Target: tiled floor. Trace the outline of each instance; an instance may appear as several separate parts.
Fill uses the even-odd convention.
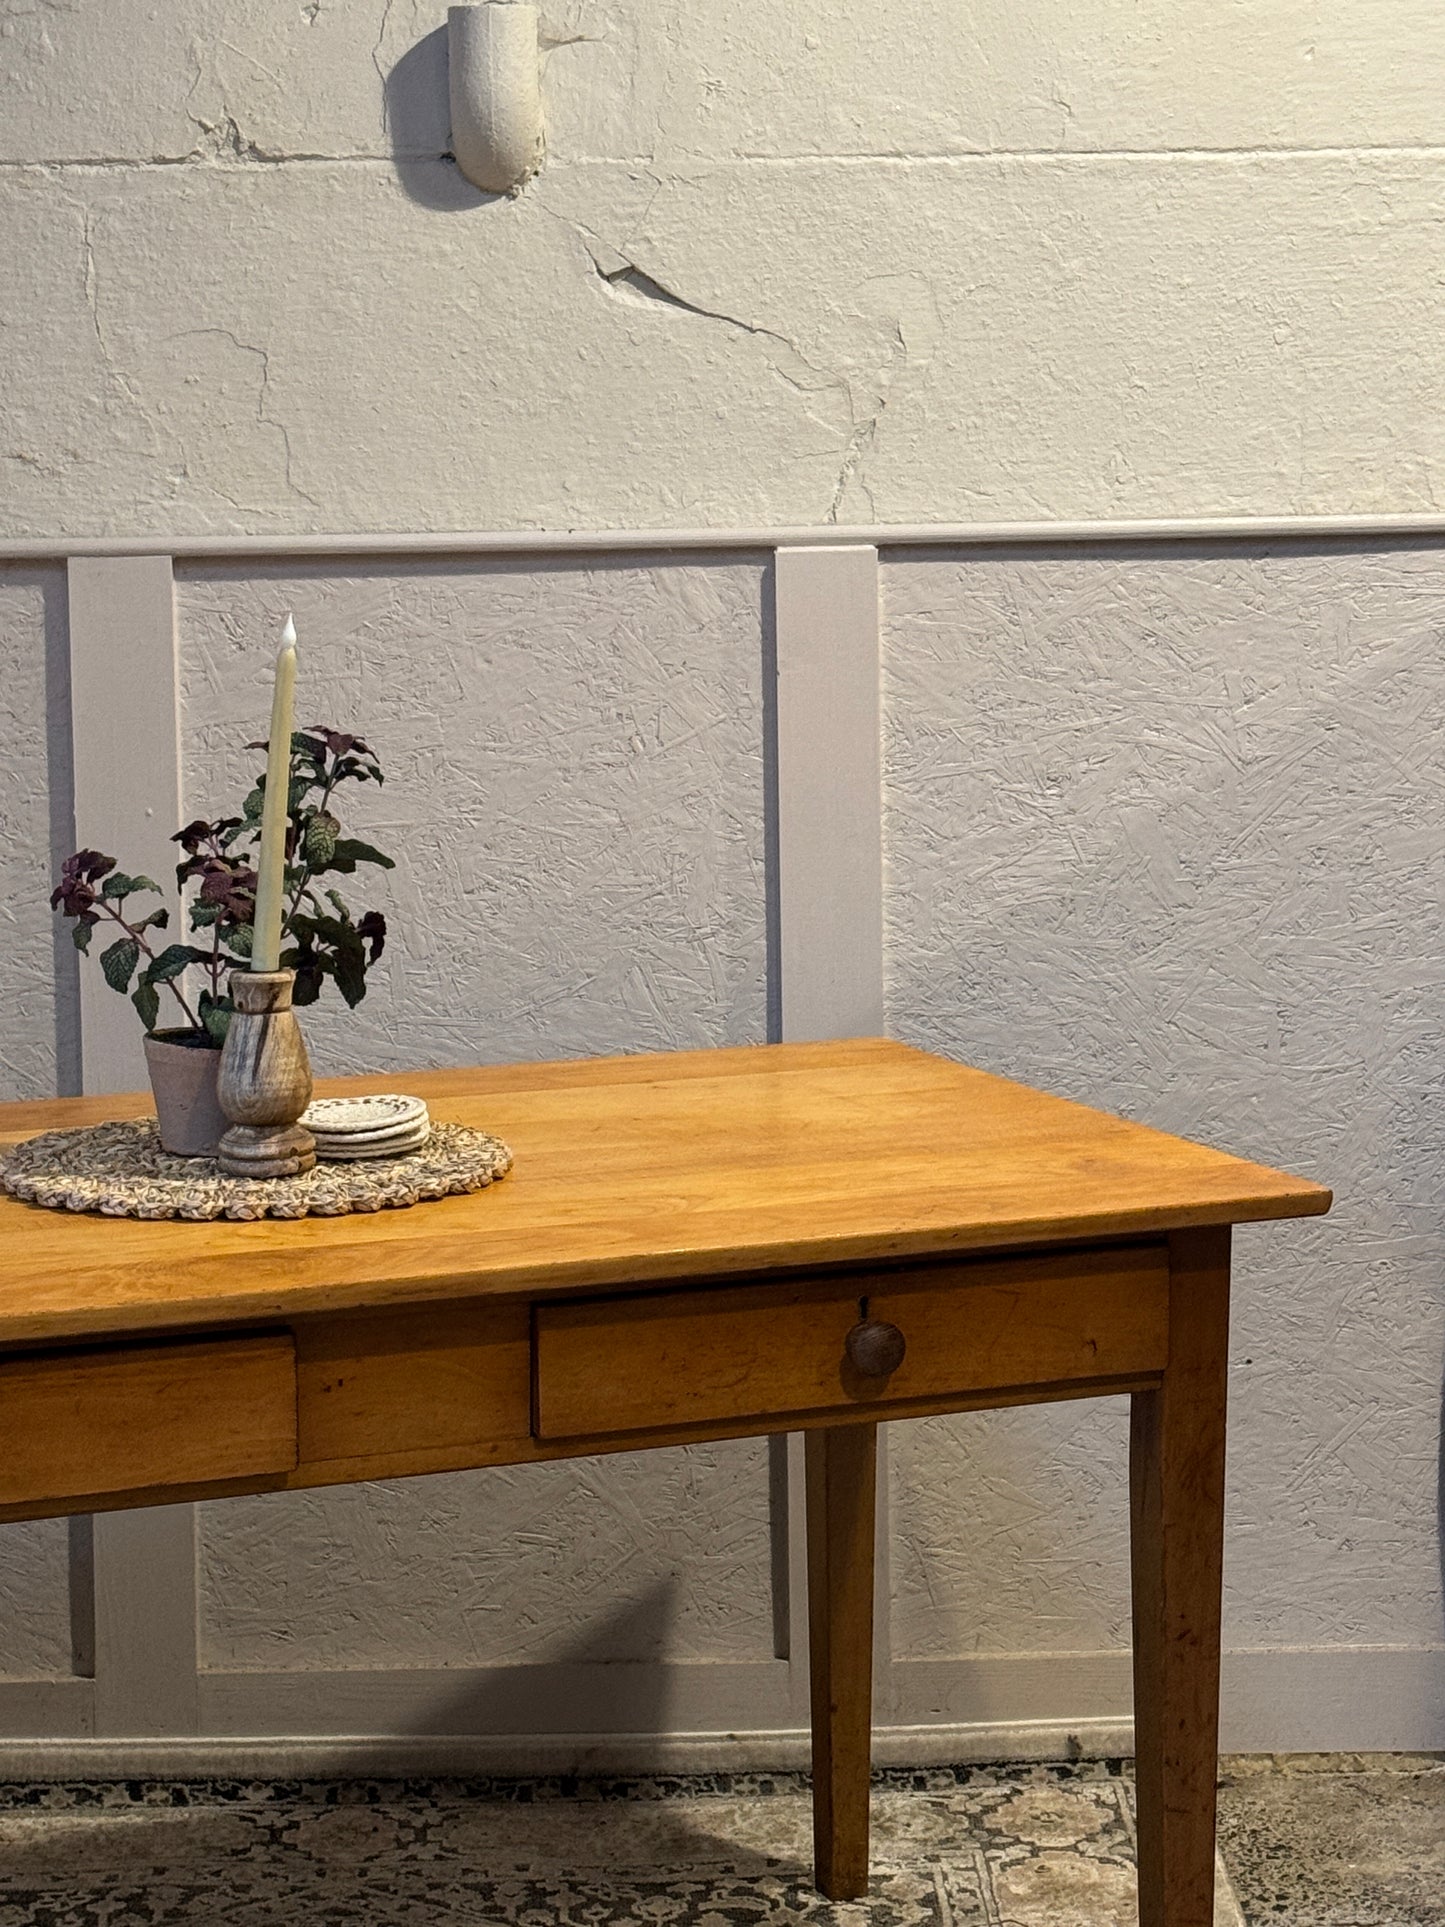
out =
[[[885,1772],[874,1789],[874,1879],[868,1902],[834,1906],[818,1898],[810,1882],[807,1782],[789,1773],[688,1780],[0,1786],[0,1927],[522,1927],[1126,1927],[1134,1919],[1132,1785],[1118,1766],[1080,1765]],[[1245,1908],[1221,1880],[1217,1927],[1278,1923],[1283,1927],[1441,1927],[1445,1920],[1445,1765],[1419,1762],[1409,1771],[1358,1761],[1291,1773],[1234,1762],[1225,1790],[1225,1834]]]

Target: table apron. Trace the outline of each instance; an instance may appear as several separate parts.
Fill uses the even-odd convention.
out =
[[[0,1357],[0,1521],[386,1478],[1148,1389],[1158,1384],[1168,1357],[1168,1253],[1164,1244],[1135,1245],[836,1273],[741,1286],[715,1283],[573,1300],[460,1302],[316,1315],[282,1332],[218,1334]],[[857,1373],[846,1356],[847,1333],[862,1317],[895,1325],[906,1345],[901,1363],[880,1377]]]

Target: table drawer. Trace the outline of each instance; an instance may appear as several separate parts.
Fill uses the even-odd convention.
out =
[[[1152,1374],[1163,1369],[1167,1355],[1168,1248],[1162,1245],[969,1262],[766,1286],[715,1287],[537,1304],[534,1315],[534,1434],[545,1441],[875,1405],[906,1404],[998,1389]],[[869,1344],[849,1346],[850,1331],[861,1323],[893,1327],[902,1339],[902,1359],[892,1362],[898,1339],[873,1333]]]
[[[15,1357],[0,1362],[0,1505],[248,1477],[290,1470],[298,1463],[295,1347],[289,1334],[193,1343],[153,1344]]]

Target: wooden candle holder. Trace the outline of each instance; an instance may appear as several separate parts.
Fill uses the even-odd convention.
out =
[[[236,1007],[227,1034],[218,1074],[218,1102],[231,1125],[219,1143],[219,1164],[231,1176],[257,1178],[296,1176],[314,1167],[316,1157],[314,1136],[297,1122],[310,1101],[313,1085],[305,1044],[292,1007],[294,971],[269,972],[236,971],[230,976],[230,991]]]

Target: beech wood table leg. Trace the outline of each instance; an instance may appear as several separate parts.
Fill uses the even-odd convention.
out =
[[[1139,1903],[1139,1927],[1210,1927],[1213,1923],[1230,1232],[1226,1226],[1174,1234],[1170,1240],[1170,1357],[1160,1390],[1133,1395],[1130,1451]]]
[[[824,1896],[837,1900],[858,1898],[867,1892],[871,1742],[875,1506],[877,1427],[861,1423],[806,1433],[806,1511],[811,1692],[815,1879]]]

